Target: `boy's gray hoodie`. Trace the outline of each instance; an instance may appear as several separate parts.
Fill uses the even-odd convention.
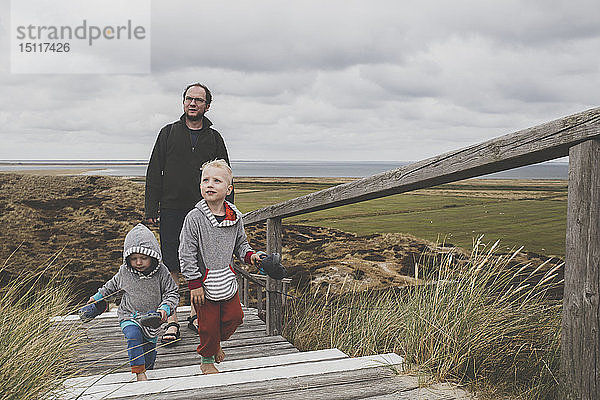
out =
[[[178,288],[166,267],[163,263],[159,244],[154,234],[143,224],[138,224],[127,234],[124,242],[123,263],[116,274],[98,291],[104,298],[120,290],[124,291],[117,313],[120,322],[127,320],[134,322],[142,328],[146,337],[153,338],[158,335],[159,330],[140,326],[140,316],[150,311],[155,311],[160,307],[167,306],[172,314],[179,302]],[[157,266],[147,275],[140,272],[129,266],[126,258],[133,253],[139,253],[147,255],[158,260]]]
[[[227,300],[233,297],[238,289],[236,277],[232,267],[234,254],[249,264],[250,255],[254,253],[248,242],[243,226],[242,215],[233,204],[225,201],[226,218],[219,223],[208,207],[205,200],[201,200],[186,216],[180,236],[179,256],[180,260],[181,272],[191,289],[203,286],[205,290],[205,297],[210,300],[215,301]]]

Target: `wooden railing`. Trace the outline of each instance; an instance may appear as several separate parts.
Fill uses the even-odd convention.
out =
[[[249,273],[239,266],[233,265],[237,274],[240,297],[241,302],[247,307],[255,304],[258,311],[258,316],[265,321],[268,336],[269,335],[280,335],[283,319],[283,312],[286,306],[288,293],[287,293],[291,278],[285,278],[280,281],[272,279],[265,275],[255,274]],[[250,283],[255,284],[255,303],[251,302],[250,289]],[[282,285],[277,285],[278,281]],[[263,305],[263,298],[265,301]]]
[[[267,252],[281,252],[283,218],[406,192],[569,156],[569,178],[562,333],[561,358],[561,387],[566,399],[600,399],[600,260],[600,107],[589,110],[506,135],[478,144],[440,155],[399,168],[316,192],[244,214],[245,226],[267,221]],[[267,302],[267,318],[272,324],[269,332],[281,332],[281,308],[281,296],[272,296]],[[272,292],[282,293],[283,283],[267,278],[266,285]]]

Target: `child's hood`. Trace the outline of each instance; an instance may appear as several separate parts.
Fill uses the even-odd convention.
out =
[[[152,231],[151,231],[144,225],[140,223],[130,230],[128,234],[126,235],[124,243],[123,260],[126,264],[126,258],[133,253],[145,254],[158,260],[159,264],[162,260],[162,257],[158,241]]]
[[[234,225],[242,219],[243,215],[233,204],[227,201],[224,201],[225,213],[225,219],[219,223],[211,211],[208,205],[204,199],[202,199],[194,206],[203,213],[213,226],[217,227],[230,226]]]

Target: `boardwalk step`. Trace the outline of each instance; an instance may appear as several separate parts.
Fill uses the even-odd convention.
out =
[[[337,349],[322,350],[288,354],[268,357],[262,357],[231,361],[225,361],[218,365],[220,372],[228,372],[274,366],[289,365],[307,362],[349,358],[346,354]],[[65,384],[69,387],[88,387],[93,383],[96,385],[103,384],[126,383],[135,381],[135,376],[129,372],[106,375],[98,375],[81,377],[69,379]],[[149,380],[153,380],[191,376],[200,374],[200,368],[198,364],[195,365],[157,369],[147,372]]]
[[[271,357],[265,357],[234,361],[221,363],[219,367],[223,373],[216,375],[200,375],[198,366],[175,368],[170,369],[176,376],[164,377],[165,370],[149,371],[152,381],[124,383],[125,374],[114,374],[118,377],[106,377],[106,383],[99,382],[86,390],[80,398],[83,400],[121,398],[162,393],[188,391],[213,387],[236,385],[280,379],[293,378],[364,369],[397,365],[401,365],[403,361],[401,357],[393,353],[388,354],[354,358],[347,358],[340,350],[333,349],[321,352],[310,352]],[[74,398],[82,393],[84,382],[81,377],[67,382],[70,387],[66,393],[66,398]]]

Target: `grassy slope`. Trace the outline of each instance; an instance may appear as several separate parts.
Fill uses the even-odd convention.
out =
[[[418,191],[294,217],[285,220],[291,223],[330,227],[363,235],[388,232],[402,232],[433,241],[439,239],[470,249],[474,237],[484,233],[485,241],[501,240],[503,247],[519,247],[523,245],[527,251],[564,257],[564,246],[566,222],[566,182],[508,181],[477,180],[444,185],[425,191]],[[236,194],[236,205],[245,212],[296,197],[330,186],[330,184],[300,183],[265,184],[242,181],[235,186],[241,189],[252,189],[257,191]]]

